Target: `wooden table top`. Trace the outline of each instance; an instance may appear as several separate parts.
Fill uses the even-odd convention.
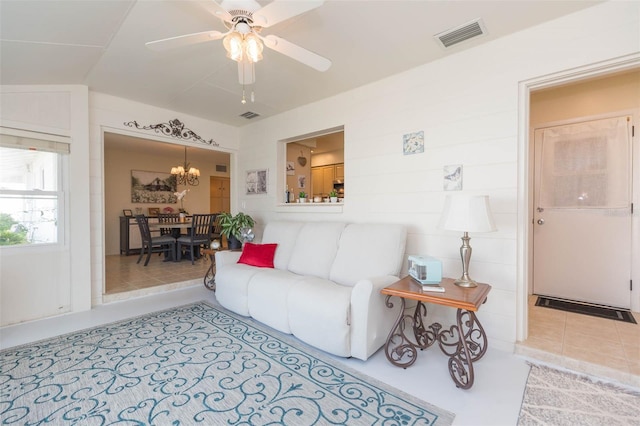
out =
[[[466,288],[458,286],[454,284],[455,279],[449,278],[443,278],[439,286],[444,287],[446,292],[431,292],[422,290],[422,284],[415,280],[410,275],[381,290],[382,294],[401,297],[401,298],[419,301],[426,303],[432,303],[476,312],[485,301],[491,289],[490,285],[478,282],[478,286],[473,288]]]

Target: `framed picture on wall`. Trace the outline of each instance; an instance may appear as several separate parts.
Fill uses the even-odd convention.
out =
[[[147,171],[131,170],[131,203],[156,203],[160,204],[177,203],[177,196],[173,193],[177,192],[177,185],[176,176],[169,173]]]
[[[260,170],[255,170],[247,171],[245,183],[246,187],[246,194],[267,194],[268,182],[268,169],[262,169]]]
[[[157,217],[160,212],[160,208],[155,207],[152,207],[148,208],[148,216],[153,217]]]
[[[418,131],[420,132],[410,133],[403,135],[403,151],[404,155],[408,155],[422,153],[424,152],[424,131]]]
[[[462,178],[463,166],[459,164],[457,165],[445,165],[443,170],[444,178],[443,185],[443,189],[446,191],[462,190]]]
[[[287,161],[286,166],[286,174],[289,175],[294,175],[295,173],[295,163],[292,161]]]
[[[123,209],[123,213],[124,217],[133,217],[133,213],[131,209]]]

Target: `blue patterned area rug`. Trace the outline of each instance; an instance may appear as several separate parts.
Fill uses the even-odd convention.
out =
[[[255,425],[270,424],[303,425],[450,425],[455,415],[345,367],[337,365],[328,357],[289,337],[204,302],[193,304],[85,330],[0,352],[0,418],[3,424],[26,425],[52,424],[113,425]]]

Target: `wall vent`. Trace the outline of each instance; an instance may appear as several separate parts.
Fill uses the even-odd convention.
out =
[[[248,111],[244,113],[239,116],[246,118],[247,119],[251,119],[259,116],[259,114],[254,112]]]
[[[215,171],[218,172],[226,173],[227,171],[227,166],[225,165],[216,165],[215,167]]]
[[[457,44],[479,36],[485,35],[487,32],[483,22],[480,18],[454,28],[440,33],[434,36],[438,42],[442,47],[447,48]]]

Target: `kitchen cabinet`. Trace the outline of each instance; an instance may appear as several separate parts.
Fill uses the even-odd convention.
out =
[[[328,165],[326,166],[318,166],[312,168],[312,194],[310,195],[327,197],[329,193],[333,188],[333,183],[336,178],[336,165]],[[344,173],[344,165],[340,163],[342,176]]]
[[[327,197],[329,193],[334,187],[334,180],[344,180],[344,163],[330,165],[313,167],[311,175],[312,179],[312,194],[310,195]]]
[[[324,187],[324,180],[323,175],[324,171],[322,167],[313,167],[311,171],[311,175],[312,195],[322,195]]]

